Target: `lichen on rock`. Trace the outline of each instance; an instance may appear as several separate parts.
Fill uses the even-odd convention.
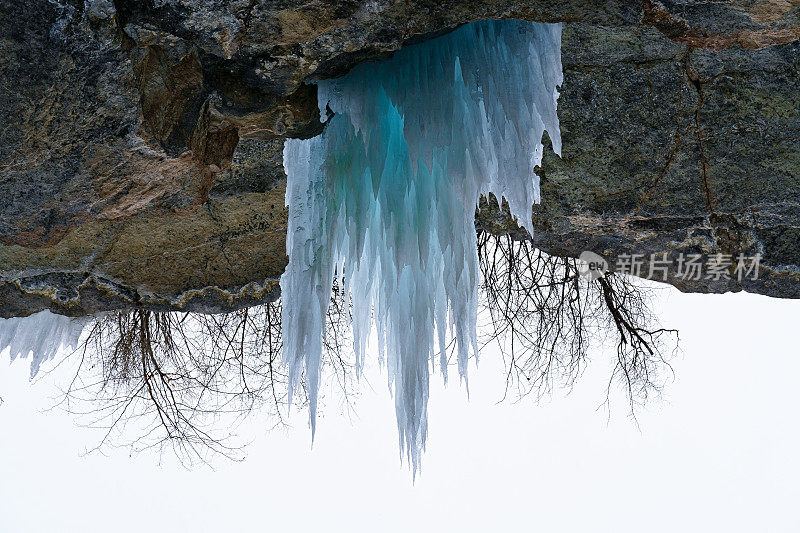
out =
[[[763,253],[759,280],[686,283],[672,275],[668,281],[687,291],[720,292],[740,289],[782,297],[800,297],[800,154],[795,147],[800,136],[800,52],[797,2],[567,1],[437,2],[292,2],[281,7],[259,2],[200,2],[196,0],[0,1],[0,316],[26,315],[43,309],[74,315],[127,307],[222,311],[276,298],[276,281],[286,264],[284,182],[280,153],[285,138],[308,138],[322,131],[313,81],[341,75],[357,63],[386,57],[404,45],[485,18],[510,18],[565,23],[562,48],[565,77],[558,111],[565,143],[561,160],[547,150],[539,172],[543,203],[534,209],[534,241],[543,251],[572,257],[591,249],[612,261],[622,253]],[[479,210],[477,224],[494,230],[517,232],[497,208]]]

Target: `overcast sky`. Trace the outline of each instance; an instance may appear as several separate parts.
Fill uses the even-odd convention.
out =
[[[348,418],[330,396],[323,406],[313,450],[304,412],[292,415],[293,430],[266,432],[268,421],[255,418],[251,429],[256,437],[243,463],[218,462],[189,472],[169,462],[159,467],[157,456],[114,450],[107,456],[83,453],[96,443],[97,434],[76,426],[73,417],[62,412],[40,412],[52,403],[54,378],[31,386],[26,363],[9,364],[5,352],[0,374],[0,532],[257,531],[268,530],[311,531],[505,531],[799,531],[800,416],[798,325],[800,302],[742,294],[714,296],[681,294],[670,288],[659,298],[664,324],[680,329],[683,353],[674,363],[676,377],[663,397],[639,415],[639,429],[626,416],[625,405],[617,401],[608,422],[607,412],[598,409],[610,368],[608,358],[599,353],[575,391],[535,405],[531,400],[498,402],[504,386],[499,354],[486,350],[478,368],[471,368],[469,401],[454,379],[446,391],[436,375],[431,391],[428,446],[416,484],[399,460],[393,402],[386,391],[384,374],[373,365],[357,405],[357,417]]]

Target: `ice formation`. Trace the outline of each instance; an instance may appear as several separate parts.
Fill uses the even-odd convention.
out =
[[[38,373],[41,363],[54,357],[62,349],[75,349],[84,327],[88,323],[89,318],[72,318],[52,313],[45,310],[29,316],[5,319],[0,318],[0,355],[9,347],[12,363],[18,356],[24,359],[31,353],[30,375],[32,379]]]
[[[560,153],[561,142],[556,107],[562,76],[560,53],[561,26],[514,21],[487,21],[467,25],[445,36],[401,49],[387,62],[362,64],[340,79],[319,82],[319,105],[323,117],[333,112],[323,134],[310,140],[287,140],[284,152],[289,213],[287,250],[290,260],[282,279],[284,353],[295,388],[303,371],[310,391],[310,423],[314,431],[324,323],[334,277],[341,277],[353,303],[353,334],[358,369],[363,365],[367,340],[374,322],[377,331],[379,356],[388,366],[389,386],[393,387],[401,449],[416,472],[426,439],[429,378],[437,351],[446,381],[448,335],[455,338],[459,374],[466,382],[469,353],[477,354],[476,330],[478,273],[474,211],[481,194],[492,193],[506,198],[513,215],[531,232],[531,206],[539,200],[538,178],[534,172],[543,155],[542,134],[547,130],[555,153]]]

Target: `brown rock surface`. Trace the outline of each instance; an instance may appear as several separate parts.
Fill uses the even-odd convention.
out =
[[[69,315],[135,306],[220,312],[277,297],[277,280],[286,263],[281,148],[285,137],[308,137],[321,131],[314,87],[303,82],[340,74],[358,62],[387,55],[402,45],[477,19],[511,17],[565,24],[563,46],[565,81],[559,106],[564,142],[563,159],[547,152],[541,171],[543,204],[535,209],[536,243],[547,252],[574,256],[589,248],[611,259],[626,253],[763,253],[761,279],[743,283],[708,280],[687,283],[671,273],[669,281],[683,290],[713,292],[743,289],[775,296],[800,297],[800,98],[799,4],[796,0],[635,2],[394,2],[133,1],[0,1],[0,316],[24,315],[46,307]],[[496,231],[514,231],[498,210],[482,211],[477,222]]]

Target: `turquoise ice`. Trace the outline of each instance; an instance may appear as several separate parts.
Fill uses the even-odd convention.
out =
[[[308,140],[287,140],[284,151],[289,215],[287,250],[290,260],[282,279],[284,358],[289,365],[292,386],[296,387],[303,372],[310,392],[310,423],[314,431],[324,323],[334,277],[341,278],[353,304],[354,347],[359,370],[363,365],[368,337],[373,327],[377,329],[379,357],[387,362],[389,386],[393,388],[401,449],[416,472],[426,440],[429,379],[438,352],[443,375],[447,380],[446,343],[455,339],[459,376],[466,382],[470,352],[477,358],[477,309],[478,267],[474,213],[479,197],[490,192],[506,198],[513,215],[531,232],[531,208],[539,199],[539,182],[533,168],[542,162],[542,133],[547,130],[555,152],[560,154],[561,142],[556,108],[562,77],[560,54],[561,26],[515,21],[485,21],[467,25],[439,38],[401,49],[387,62],[361,64],[342,78],[319,82],[319,104],[323,118],[333,111],[322,135]]]

